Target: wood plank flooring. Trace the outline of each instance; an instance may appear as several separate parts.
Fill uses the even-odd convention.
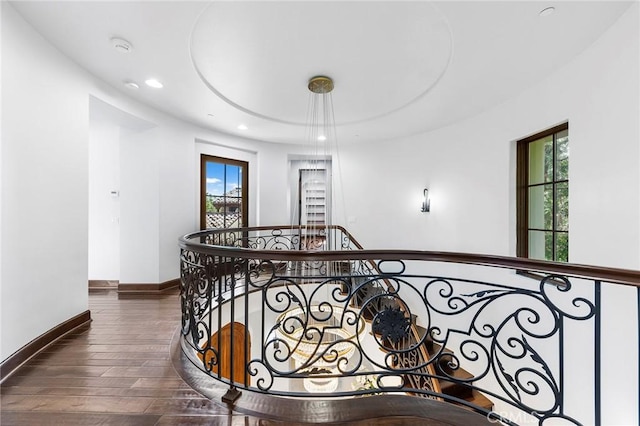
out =
[[[157,297],[118,299],[116,291],[91,292],[89,300],[92,319],[91,325],[64,337],[30,360],[2,385],[0,423],[4,425],[42,425],[46,424],[83,425],[148,425],[217,424],[242,425],[260,423],[258,418],[232,412],[224,405],[209,400],[190,388],[177,374],[172,365],[169,348],[172,337],[180,320],[179,300],[176,292]]]
[[[119,299],[115,290],[91,291],[89,298],[92,322],[55,342],[26,363],[4,382],[0,390],[0,425],[107,425],[164,426],[187,425],[279,425],[306,424],[334,419],[333,424],[358,426],[407,425],[468,425],[491,424],[484,417],[466,410],[432,400],[392,396],[390,409],[379,402],[381,397],[360,398],[344,408],[345,399],[337,402],[284,399],[275,404],[265,396],[243,396],[240,400],[255,401],[254,406],[263,406],[263,410],[246,410],[238,405],[234,411],[217,398],[209,399],[193,389],[176,372],[171,357],[171,341],[180,323],[180,308],[177,290],[158,296],[141,296]],[[177,364],[182,373],[189,365]],[[245,414],[259,412],[261,417]],[[303,418],[306,423],[291,420]],[[269,415],[269,410],[280,414]]]

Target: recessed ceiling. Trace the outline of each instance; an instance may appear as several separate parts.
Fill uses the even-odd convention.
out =
[[[133,98],[196,125],[259,140],[296,143],[305,141],[304,123],[308,99],[307,80],[316,75],[328,75],[336,82],[333,97],[339,142],[382,140],[402,137],[441,127],[475,115],[520,93],[564,65],[594,42],[633,2],[595,1],[534,1],[360,2],[255,2],[237,1],[206,2],[168,1],[150,2],[51,1],[11,3],[43,36],[85,69]],[[126,39],[134,48],[124,55],[112,47],[112,38]],[[162,89],[152,89],[142,83],[153,77],[164,84]],[[540,12],[553,4],[555,13],[541,17]],[[140,88],[132,91],[124,83],[136,83]],[[238,124],[246,124],[247,130],[238,130]]]
[[[358,123],[382,118],[407,107],[423,96],[436,84],[447,68],[452,52],[452,40],[447,21],[437,8],[427,2],[392,3],[326,2],[321,4],[304,2],[274,3],[214,2],[198,18],[191,37],[191,54],[196,71],[211,90],[232,106],[253,116],[287,124],[305,125],[307,104],[306,87],[310,77],[325,74],[332,78],[335,84],[334,101],[337,124]],[[383,31],[389,21],[403,23],[392,31]]]

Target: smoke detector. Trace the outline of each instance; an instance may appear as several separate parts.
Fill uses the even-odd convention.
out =
[[[131,44],[131,43],[124,39],[116,37],[115,37],[110,40],[112,47],[121,53],[129,53],[131,52],[133,48]]]

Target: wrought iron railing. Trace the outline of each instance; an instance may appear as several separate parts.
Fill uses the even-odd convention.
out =
[[[602,286],[639,285],[640,272],[503,257],[455,253],[389,250],[365,250],[341,227],[333,226],[320,233],[299,226],[200,231],[180,238],[181,259],[182,349],[189,359],[209,376],[230,386],[224,400],[233,401],[240,393],[238,389],[292,397],[339,397],[386,393],[403,393],[441,399],[471,408],[505,423],[561,421],[570,424],[600,423],[600,373],[601,321],[600,294]],[[440,384],[447,382],[483,394],[493,402],[493,407],[478,406],[471,400],[441,391]],[[566,358],[567,348],[582,345],[588,353],[596,351],[587,368],[576,373],[570,369],[576,360]],[[593,384],[581,400],[588,400],[591,410],[567,402],[568,392],[580,394],[582,380]]]

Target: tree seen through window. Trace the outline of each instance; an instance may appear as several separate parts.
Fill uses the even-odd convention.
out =
[[[567,262],[569,258],[569,150],[568,125],[565,124],[518,142],[518,256],[537,259]]]

